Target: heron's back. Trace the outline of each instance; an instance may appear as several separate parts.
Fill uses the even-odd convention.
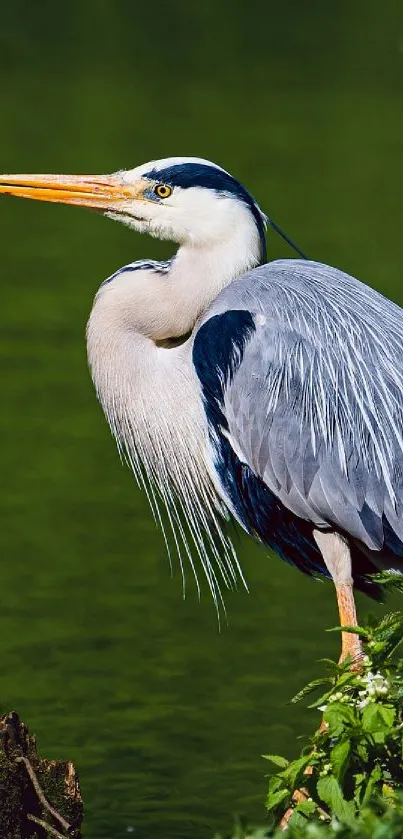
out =
[[[332,527],[348,534],[368,552],[388,551],[403,555],[403,311],[396,304],[354,278],[329,266],[302,260],[279,260],[255,269],[229,285],[212,304],[196,335],[194,360],[197,369],[202,344],[210,355],[211,368],[217,370],[222,388],[218,400],[227,429],[226,438],[239,462],[250,470],[252,480],[258,480],[296,521],[324,528]],[[200,372],[206,403],[218,398],[205,369]],[[227,339],[231,360],[223,369],[223,341]],[[223,476],[222,455],[216,445],[216,463]]]

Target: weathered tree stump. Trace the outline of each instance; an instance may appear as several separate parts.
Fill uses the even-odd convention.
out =
[[[29,734],[27,726],[21,722],[16,711],[0,717],[0,839],[48,839],[52,837],[59,839],[82,839],[80,830],[83,816],[83,804],[77,776],[73,764],[68,761],[48,761],[38,757],[35,737]]]

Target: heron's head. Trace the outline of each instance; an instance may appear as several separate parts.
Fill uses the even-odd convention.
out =
[[[256,248],[262,261],[265,255],[265,238],[264,233],[266,218],[246,188],[222,168],[208,161],[198,158],[177,157],[153,161],[132,169],[104,176],[34,175],[12,175],[0,176],[0,193],[47,201],[72,204],[96,209],[111,218],[119,220],[140,232],[146,232],[155,237],[193,246],[213,246],[215,242],[222,243],[231,238],[242,225],[254,227],[256,235]]]

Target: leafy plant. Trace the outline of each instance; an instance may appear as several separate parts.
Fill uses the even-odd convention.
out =
[[[226,836],[216,836],[215,839],[402,839],[403,833],[403,797],[400,793],[394,805],[379,803],[367,806],[361,811],[360,816],[355,825],[347,825],[334,818],[327,822],[321,821],[316,818],[310,819],[306,818],[299,822],[293,816],[285,832],[279,828],[275,829],[262,828],[252,829],[238,825],[233,833]]]
[[[288,818],[287,839],[403,839],[403,660],[396,657],[396,650],[403,639],[403,613],[391,613],[378,623],[356,629],[363,642],[364,656],[359,670],[350,670],[350,659],[341,664],[324,659],[325,675],[309,683],[292,701],[297,702],[312,694],[323,692],[308,706],[324,714],[321,725],[296,759],[291,761],[279,755],[264,755],[274,769],[270,773],[266,805],[270,822],[266,829],[249,830],[239,823],[231,839],[263,839],[270,836],[278,839],[285,834],[277,827],[286,813]],[[351,627],[343,627],[343,631],[354,631]]]
[[[378,625],[358,629],[364,648],[364,657],[359,670],[350,670],[351,661],[347,660],[341,664],[325,660],[326,676],[309,684],[293,700],[298,701],[326,684],[327,690],[310,705],[323,713],[323,723],[305,748],[301,757],[283,766],[270,777],[266,808],[274,821],[280,819],[286,809],[292,806],[293,812],[290,821],[300,825],[313,816],[325,821],[335,818],[341,823],[354,828],[362,810],[374,800],[392,805],[398,803],[398,789],[403,783],[403,724],[402,709],[403,687],[403,662],[393,655],[403,639],[403,615],[399,613],[388,614]],[[299,802],[295,802],[294,791],[303,787]],[[279,765],[278,758],[274,757],[275,766]]]

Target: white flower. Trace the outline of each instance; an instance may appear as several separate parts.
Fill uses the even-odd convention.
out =
[[[388,680],[379,672],[374,673],[371,671],[367,671],[369,672],[360,679],[363,689],[358,692],[360,699],[356,706],[360,709],[364,708],[371,700],[375,700],[379,696],[385,696],[388,694],[390,686]]]

